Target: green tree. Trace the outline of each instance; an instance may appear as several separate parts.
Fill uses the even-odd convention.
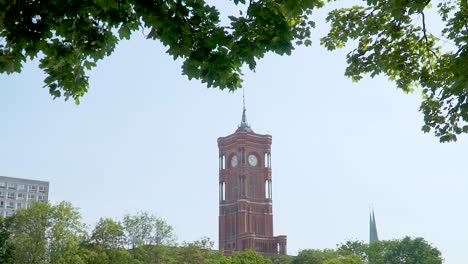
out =
[[[361,242],[348,242],[340,246],[339,251],[344,254],[355,254],[365,260],[365,263],[376,264],[384,264],[388,263],[397,264],[417,264],[421,263],[428,264],[441,264],[443,260],[442,259],[441,252],[422,238],[414,238],[406,237],[400,240],[382,241],[376,241],[370,244],[365,244]]]
[[[109,218],[100,218],[93,231],[91,237],[91,241],[107,249],[115,249],[123,247],[126,239],[125,237],[124,228],[122,224],[113,220]]]
[[[39,263],[83,263],[83,260],[79,254],[80,244],[85,236],[84,225],[80,222],[81,218],[79,212],[67,202],[62,202],[56,205],[52,205],[48,203],[37,202],[32,204],[30,208],[18,210],[12,218],[11,229],[11,236],[9,240],[13,247],[14,262],[19,264],[24,263],[32,264]]]
[[[84,259],[85,263],[92,264],[135,264],[152,263],[150,262],[141,262],[134,258],[134,257],[128,250],[119,248],[117,249],[106,249],[98,245],[91,244],[86,247],[82,247],[79,254],[82,259]]]
[[[134,249],[135,248],[144,245],[171,245],[175,243],[175,237],[172,226],[168,225],[164,220],[154,215],[147,212],[140,212],[135,215],[125,215],[124,217],[123,224],[127,239],[128,246]]]
[[[324,263],[324,261],[328,260],[333,259],[339,256],[338,252],[334,250],[330,249],[319,250],[317,249],[308,249],[306,250],[301,250],[298,255],[294,259],[292,263],[295,264],[320,264]]]
[[[247,251],[239,252],[234,252],[232,256],[231,256],[227,259],[227,263],[232,264],[272,264],[271,260],[270,260],[251,250],[245,250]]]
[[[250,70],[255,70],[257,61],[267,53],[290,54],[296,45],[311,45],[311,31],[315,25],[311,12],[332,0],[230,0],[238,7],[239,13],[228,17],[228,21],[222,21],[218,6],[208,5],[205,0],[160,0],[154,1],[132,0],[67,1],[35,0],[1,0],[0,5],[0,73],[20,72],[24,63],[40,55],[39,66],[46,74],[45,85],[53,97],[73,98],[77,104],[89,88],[87,72],[97,65],[98,61],[111,54],[120,40],[130,38],[133,31],[143,31],[148,39],[157,40],[167,47],[167,53],[175,59],[182,61],[182,73],[190,79],[195,78],[212,87],[234,90],[242,86],[242,66],[248,66]],[[429,0],[361,0],[362,4],[331,11],[327,18],[331,30],[320,41],[328,50],[335,50],[350,45],[351,49],[347,56],[348,66],[344,74],[356,82],[366,76],[385,75],[404,91],[409,92],[420,86],[423,98],[420,109],[424,116],[423,132],[433,131],[441,142],[455,141],[460,133],[468,133],[468,14],[468,2],[464,0],[447,0],[438,2],[434,8]],[[428,31],[427,11],[438,14],[443,27],[440,38]],[[449,43],[450,48],[442,48],[442,43]]]
[[[140,246],[131,250],[133,256],[135,260],[139,261],[141,263],[168,263],[166,264],[174,263],[178,263],[174,260],[176,259],[176,248],[172,246],[160,245],[143,245],[145,246]]]
[[[255,69],[257,59],[263,57],[266,52],[274,52],[280,54],[290,54],[293,49],[293,42],[303,42],[310,45],[310,28],[314,24],[307,19],[313,8],[323,4],[321,0],[271,0],[253,1],[237,0],[231,1],[247,12],[241,12],[236,16],[230,16],[228,24],[221,22],[219,10],[202,0],[163,0],[153,1],[131,0],[58,1],[44,0],[24,0],[20,1],[0,1],[0,73],[20,72],[23,63],[41,54],[39,67],[47,74],[45,85],[53,97],[73,98],[77,102],[88,91],[89,85],[86,71],[96,66],[96,62],[111,54],[120,39],[129,39],[133,31],[143,31],[148,39],[158,40],[168,47],[167,52],[172,58],[183,60],[182,73],[191,79],[196,78],[210,86],[233,90],[241,86],[241,67],[247,64],[251,70]]]
[[[331,259],[327,260],[324,261],[323,264],[364,264],[364,262],[361,258],[356,255],[346,255],[348,256],[344,256]]]
[[[406,1],[402,0],[375,0],[362,2],[364,4],[346,8],[340,8],[329,13],[327,20],[331,26],[329,33],[321,41],[328,49],[334,50],[348,45],[353,47],[347,56],[348,66],[344,74],[356,81],[368,74],[372,77],[383,74],[396,83],[397,87],[406,92],[410,92],[417,87],[421,87],[423,98],[420,109],[424,116],[425,125],[421,128],[425,132],[434,131],[436,136],[440,137],[440,142],[455,141],[457,135],[468,131],[468,1],[455,0],[439,1],[433,13],[437,13],[444,26],[440,38],[428,31],[426,13],[431,11],[433,1],[427,0]],[[450,48],[442,48],[442,43],[450,43]]]
[[[292,264],[293,262],[294,257],[292,256],[284,255],[280,255],[278,256],[274,256],[270,257],[272,264]]]
[[[3,218],[5,217],[0,217],[0,264],[14,263],[13,262],[13,249],[12,245],[9,241],[11,236],[11,232],[10,230],[12,221],[12,217]]]
[[[208,238],[203,238],[197,241],[191,242],[184,242],[181,246],[177,248],[176,254],[175,263],[197,264],[207,264],[211,263],[214,264],[223,263],[225,259],[221,252],[212,250],[215,243]]]

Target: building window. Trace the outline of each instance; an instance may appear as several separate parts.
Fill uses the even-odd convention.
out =
[[[15,199],[16,198],[16,194],[12,192],[8,192],[8,199]]]
[[[221,170],[225,170],[226,166],[226,161],[225,156],[224,154],[220,156],[220,161],[219,159],[220,165],[219,163],[220,169]]]
[[[6,183],[4,182],[0,182],[0,188],[5,188],[6,187]]]
[[[7,185],[9,190],[10,189],[16,189],[17,188],[17,184],[15,183],[9,183]]]
[[[7,208],[14,208],[14,202],[8,202],[7,204]]]
[[[37,186],[35,185],[28,185],[29,192],[30,191],[37,191]]]
[[[271,201],[272,197],[272,181],[270,180],[266,180],[265,183],[265,193],[266,199],[270,199]]]
[[[36,195],[34,194],[28,194],[28,200],[36,200]]]
[[[0,208],[4,208],[5,206],[5,202],[4,201],[0,201]]]
[[[4,192],[0,192],[0,198],[4,198],[5,194]]]
[[[271,157],[270,153],[265,153],[264,156],[264,167],[267,168],[271,168]]]
[[[222,182],[218,185],[220,185],[219,188],[220,186],[219,191],[219,197],[220,201],[224,201],[225,199],[225,182]]]
[[[26,185],[24,184],[18,184],[18,190],[26,190]]]
[[[15,211],[8,211],[6,212],[6,216],[10,217],[8,216],[13,216],[14,212]]]
[[[41,195],[39,195],[38,198],[39,201],[45,201],[45,196]]]
[[[18,199],[26,199],[26,194],[22,193],[18,193],[17,196]]]
[[[17,206],[16,208],[19,209],[25,208],[24,205],[24,203],[19,202],[18,201]]]
[[[44,186],[39,186],[39,192],[45,193],[46,191],[46,187]]]

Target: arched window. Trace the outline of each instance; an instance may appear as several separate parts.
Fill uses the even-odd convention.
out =
[[[225,170],[226,166],[226,161],[225,156],[223,153],[221,156],[220,154],[219,161],[219,166],[220,170]]]
[[[225,182],[220,182],[219,187],[219,199],[220,201],[224,201],[225,199]]]
[[[264,155],[264,167],[267,168],[271,168],[271,154],[267,152]]]
[[[272,184],[271,180],[265,180],[265,198],[268,199],[272,199]]]

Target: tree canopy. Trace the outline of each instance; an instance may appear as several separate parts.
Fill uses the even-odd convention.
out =
[[[13,216],[4,218],[0,217],[0,263],[22,263],[53,264],[71,263],[92,264],[134,264],[157,263],[178,264],[182,263],[199,264],[360,264],[368,263],[377,264],[383,263],[408,264],[441,264],[442,260],[440,251],[421,238],[405,238],[398,240],[372,242],[370,245],[357,241],[349,241],[341,245],[336,249],[302,249],[297,256],[280,255],[265,257],[251,250],[235,252],[230,256],[224,256],[222,251],[213,250],[214,243],[208,238],[203,238],[197,241],[177,244],[171,226],[162,219],[147,212],[140,212],[134,215],[125,215],[122,222],[103,217],[97,222],[89,235],[81,218],[79,211],[69,203],[63,202],[54,205],[47,203],[37,202],[26,208],[16,210]],[[146,232],[135,231],[140,227]]]
[[[433,7],[430,0],[403,1],[399,0],[367,0],[365,5],[343,8],[331,11],[327,19],[331,26],[329,33],[321,41],[326,48],[333,50],[344,47],[349,42],[353,49],[347,56],[348,66],[344,74],[356,81],[362,79],[364,75],[368,74],[372,77],[383,74],[396,83],[397,87],[406,92],[411,92],[416,88],[421,87],[423,100],[420,109],[424,116],[425,125],[421,128],[425,132],[434,131],[435,135],[439,137],[441,142],[456,141],[456,135],[468,132],[468,1],[452,0],[442,1],[438,3],[435,10],[444,26],[440,35],[429,31],[426,14]],[[441,43],[450,43],[450,48],[443,47]]]
[[[199,79],[210,87],[227,88],[233,90],[241,86],[241,66],[247,64],[251,69],[255,69],[256,59],[261,58],[267,52],[271,51],[281,54],[290,54],[293,48],[293,42],[309,39],[312,22],[308,22],[307,16],[314,7],[323,5],[321,0],[250,1],[246,12],[237,16],[231,16],[229,25],[223,25],[217,7],[208,5],[204,0],[158,0],[154,1],[134,0],[101,0],[85,1],[27,0],[25,1],[0,1],[0,38],[4,40],[0,45],[0,73],[20,72],[22,64],[27,60],[42,54],[39,67],[46,72],[45,85],[54,97],[74,98],[76,102],[88,91],[89,85],[86,71],[96,66],[96,62],[111,54],[119,40],[130,38],[132,32],[139,30],[145,31],[147,39],[159,40],[168,48],[166,52],[175,59],[183,59],[182,72],[190,78]],[[235,5],[246,5],[246,0],[234,0]]]
[[[369,244],[365,244],[358,241],[349,241],[339,247],[338,251],[342,254],[352,254],[361,257],[366,263],[381,264],[389,263],[402,264],[417,264],[421,263],[434,264],[441,264],[443,261],[440,251],[422,238],[415,238],[405,237],[401,239],[382,241],[375,241]]]
[[[47,0],[0,0],[0,73],[10,73],[19,72],[26,61],[39,57],[39,67],[46,73],[45,86],[54,98],[74,99],[77,104],[89,88],[87,72],[97,65],[98,61],[111,54],[120,40],[130,38],[133,31],[143,31],[148,39],[157,40],[167,47],[167,54],[182,61],[182,73],[190,79],[197,79],[211,87],[234,90],[242,86],[242,68],[246,65],[251,70],[255,70],[257,60],[262,58],[267,52],[290,55],[296,45],[310,45],[315,22],[312,11],[321,8],[332,0],[236,0],[226,1],[238,6],[239,14],[229,16],[228,21],[221,21],[220,7],[208,4],[205,0],[101,0],[69,1]],[[406,93],[420,88],[423,98],[420,109],[424,116],[423,132],[433,131],[441,142],[455,141],[460,133],[468,133],[468,2],[459,0],[446,0],[433,7],[430,0],[405,1],[401,0],[363,0],[361,5],[332,10],[326,19],[332,28],[320,41],[330,51],[350,45],[351,49],[347,56],[348,66],[344,74],[356,82],[366,76],[385,75]],[[425,15],[428,10],[435,10],[444,26],[440,35],[428,31],[428,22]],[[443,42],[450,43],[450,48],[441,47]]]

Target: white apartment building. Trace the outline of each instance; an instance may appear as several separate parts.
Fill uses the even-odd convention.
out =
[[[10,177],[0,176],[0,216],[10,216],[14,214],[15,210],[19,209],[26,208],[34,201],[38,201],[47,202],[48,200],[49,186],[49,182],[25,179]]]

